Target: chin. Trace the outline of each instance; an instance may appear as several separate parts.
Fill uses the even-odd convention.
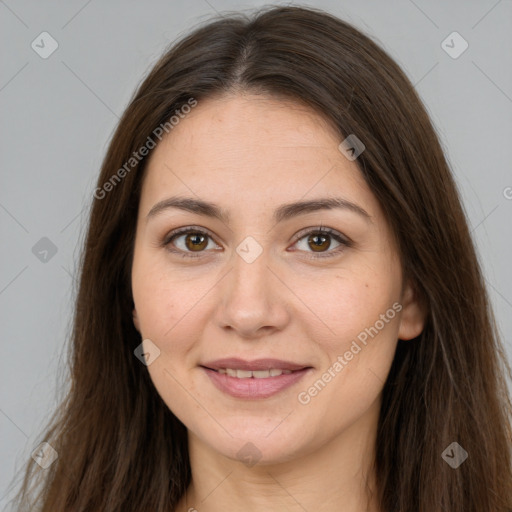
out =
[[[255,465],[271,465],[284,463],[294,459],[303,451],[299,433],[288,426],[284,428],[276,427],[277,423],[269,427],[268,420],[258,426],[253,424],[250,428],[244,429],[226,426],[232,437],[227,434],[223,436],[222,440],[210,436],[203,438],[210,447],[221,455],[233,460],[243,462],[246,466],[251,467]]]

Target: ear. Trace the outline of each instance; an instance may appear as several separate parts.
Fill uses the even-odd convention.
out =
[[[410,280],[408,280],[403,290],[401,303],[403,308],[401,314],[400,325],[398,333],[398,338],[402,340],[410,340],[420,335],[423,330],[426,318],[427,310],[416,289]]]
[[[137,330],[140,334],[140,327],[138,317],[138,315],[135,307],[134,307],[132,312],[133,320],[134,325]]]

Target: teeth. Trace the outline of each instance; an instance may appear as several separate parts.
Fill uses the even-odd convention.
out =
[[[269,370],[261,370],[259,371],[255,371],[251,372],[255,379],[256,378],[266,378],[272,376],[273,376]],[[274,371],[278,372],[276,374],[276,376],[281,374],[281,371],[277,370]]]
[[[241,378],[241,379],[254,377],[258,379],[279,376],[282,374],[290,374],[293,372],[290,370],[272,369],[268,370],[248,371],[249,370],[232,369],[226,368],[228,369],[217,369],[218,373],[225,374],[231,377]]]

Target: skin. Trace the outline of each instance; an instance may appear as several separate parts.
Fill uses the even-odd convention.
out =
[[[133,320],[143,340],[150,339],[161,353],[146,369],[165,403],[188,429],[192,483],[176,510],[208,512],[231,510],[260,511],[379,511],[377,504],[366,500],[367,487],[374,490],[374,478],[371,468],[382,389],[390,368],[398,339],[410,340],[421,333],[425,318],[411,285],[404,281],[394,239],[378,202],[366,184],[355,161],[349,161],[337,148],[343,138],[317,113],[297,103],[243,92],[202,100],[151,153],[141,194],[132,271]],[[216,389],[198,364],[230,355],[250,360],[268,356],[313,367],[300,382],[270,398],[254,400],[234,398]],[[364,330],[373,325],[396,302],[403,307],[308,404],[299,403],[298,394],[313,385]],[[280,204],[309,199],[340,196],[365,209],[370,219],[347,209],[324,209],[275,223],[271,214]],[[156,203],[176,194],[214,202],[230,214],[230,223],[178,209],[167,209],[147,220],[147,214]],[[212,233],[199,250],[181,233],[167,248],[163,244],[170,231],[186,226],[200,227]],[[307,234],[322,226],[331,228],[353,241],[347,248],[329,236],[319,252]],[[235,251],[247,236],[253,237],[264,251],[250,264]],[[236,453],[250,441],[259,450],[257,465],[245,464]],[[171,253],[169,247],[187,254],[198,258]],[[307,258],[328,253],[333,257]]]

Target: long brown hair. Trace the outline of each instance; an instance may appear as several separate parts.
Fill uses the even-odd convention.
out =
[[[133,154],[143,147],[152,133],[192,98],[198,102],[217,93],[243,91],[293,99],[308,104],[338,128],[341,140],[354,133],[367,147],[356,161],[364,178],[379,201],[396,236],[405,275],[413,281],[428,311],[424,332],[415,340],[399,343],[391,370],[384,387],[375,458],[378,499],[382,512],[504,512],[512,509],[511,402],[506,380],[512,377],[497,330],[459,196],[434,128],[411,82],[385,51],[351,25],[315,8],[271,7],[249,17],[239,13],[209,21],[172,46],[150,71],[128,104],[110,143],[97,184],[105,193],[94,193],[82,258],[73,327],[70,364],[71,384],[66,398],[40,441],[47,441],[58,452],[58,459],[45,471],[30,459],[18,497],[20,508],[46,512],[137,511],[167,512],[173,509],[191,481],[186,429],[165,404],[152,384],[147,369],[133,354],[141,339],[132,322],[131,267],[138,206],[146,158],[126,166]],[[455,470],[441,455],[455,441],[468,453],[468,459]],[[107,191],[104,185],[125,165],[125,173]]]

